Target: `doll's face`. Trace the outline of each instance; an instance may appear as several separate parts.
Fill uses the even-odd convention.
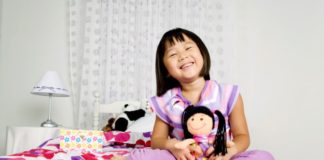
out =
[[[201,113],[196,113],[189,118],[187,122],[188,131],[193,135],[208,135],[212,130],[213,122],[212,118],[205,114]]]

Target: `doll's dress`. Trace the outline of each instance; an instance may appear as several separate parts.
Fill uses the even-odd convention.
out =
[[[197,159],[200,160],[201,160],[207,157],[206,153],[207,149],[213,144],[208,143],[210,142],[213,142],[215,140],[215,136],[217,131],[217,129],[213,129],[209,135],[193,135],[193,138],[195,141],[201,148],[203,152],[203,155]]]

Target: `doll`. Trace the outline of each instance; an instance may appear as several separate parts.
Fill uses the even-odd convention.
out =
[[[204,106],[188,106],[184,111],[182,115],[182,125],[184,132],[184,136],[185,140],[176,144],[175,147],[180,148],[188,147],[188,145],[199,145],[200,148],[203,154],[202,156],[198,157],[198,159],[205,159],[211,155],[225,155],[227,153],[226,142],[226,132],[225,119],[223,115],[220,111],[216,110],[215,113],[218,118],[218,129],[214,128],[214,124],[215,120],[214,115],[210,109]],[[214,148],[214,152],[210,155],[206,155],[207,149],[212,145]]]

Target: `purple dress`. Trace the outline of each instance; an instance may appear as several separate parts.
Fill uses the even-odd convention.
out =
[[[182,113],[187,106],[192,105],[190,101],[185,98],[182,94],[180,86],[169,90],[162,96],[155,96],[150,99],[149,102],[150,105],[156,114],[161,120],[170,125],[172,129],[171,132],[170,137],[182,140],[184,137],[183,131],[181,123],[181,119]],[[226,123],[226,130],[227,136],[230,140],[232,137],[230,130],[230,125],[228,121],[229,116],[237,100],[239,93],[239,89],[237,85],[225,84],[219,84],[218,82],[211,80],[207,80],[200,96],[200,101],[196,105],[209,107],[208,108],[213,112],[218,109],[224,115]],[[169,151],[165,150],[146,148],[142,149],[136,149],[131,152],[128,159],[133,160],[174,160],[174,157]],[[270,153],[263,151],[256,150],[254,151],[248,151],[235,155],[231,160],[272,160],[274,159]],[[215,118],[215,127],[218,126],[218,118]]]

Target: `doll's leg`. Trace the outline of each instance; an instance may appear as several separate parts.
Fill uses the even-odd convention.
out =
[[[127,159],[130,160],[175,160],[175,158],[170,152],[166,150],[154,149],[149,148],[146,148],[142,149],[135,149],[130,152],[130,154]]]
[[[267,152],[268,151],[256,150],[252,150],[250,151],[246,151],[236,155],[235,156],[230,159],[232,160],[274,160],[274,158],[271,153]]]

